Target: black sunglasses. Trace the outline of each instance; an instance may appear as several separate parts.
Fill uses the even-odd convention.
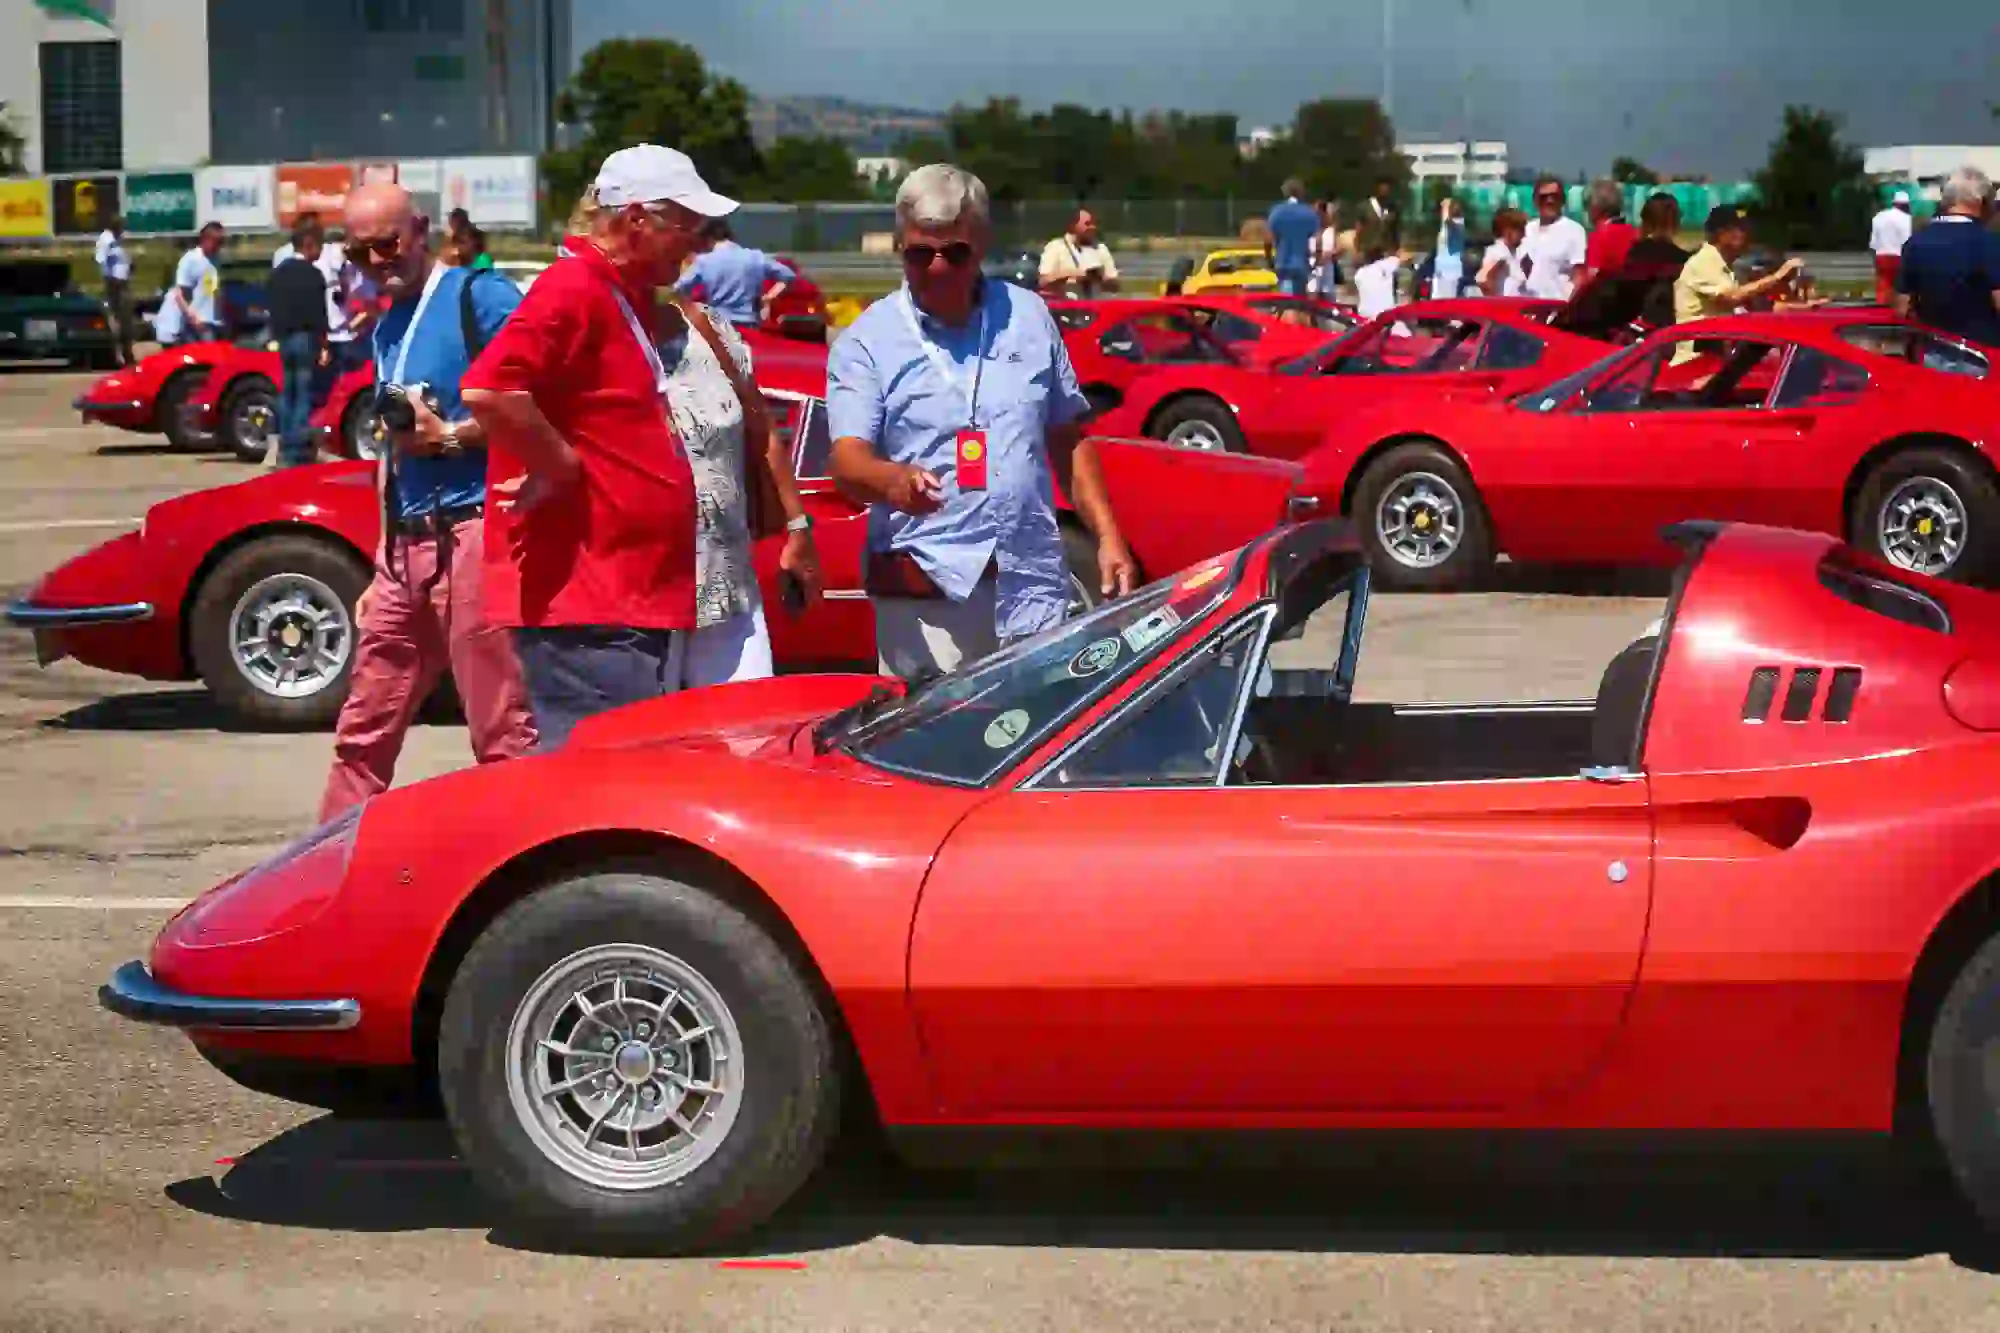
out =
[[[1560,202],[1563,198],[1563,194],[1556,192],[1548,192],[1535,195],[1536,203],[1553,201]]]
[[[962,267],[970,261],[974,250],[968,242],[955,241],[940,248],[926,244],[910,244],[903,247],[902,253],[905,263],[920,268],[928,269],[939,254],[943,255],[949,265],[955,268]]]

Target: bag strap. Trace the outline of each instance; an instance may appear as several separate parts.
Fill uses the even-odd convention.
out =
[[[477,360],[485,345],[485,339],[480,328],[474,302],[474,287],[482,270],[469,270],[467,279],[461,287],[460,300],[460,318],[462,337],[467,356],[468,364]]]
[[[713,351],[725,374],[729,379],[743,410],[747,427],[754,422],[759,429],[769,430],[764,398],[745,378],[741,369],[711,319],[705,306],[691,302],[677,302],[688,322],[699,331]]]

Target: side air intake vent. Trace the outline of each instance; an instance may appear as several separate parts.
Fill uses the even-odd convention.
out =
[[[1791,669],[1788,681],[1782,667],[1757,667],[1751,674],[1742,707],[1742,720],[1747,723],[1769,722],[1782,680],[1785,686],[1779,720],[1792,723],[1808,722],[1814,718],[1814,704],[1819,700],[1821,680],[1829,673],[1821,667],[1802,667]],[[1831,682],[1818,715],[1820,720],[1830,723],[1847,723],[1850,719],[1862,680],[1861,668],[1843,667],[1831,671]]]

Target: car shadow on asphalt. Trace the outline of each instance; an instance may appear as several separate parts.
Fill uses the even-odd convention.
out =
[[[180,452],[175,446],[162,439],[156,441],[102,444],[91,450],[95,456],[109,458],[166,456]]]
[[[235,725],[204,688],[123,693],[107,696],[40,722],[44,729],[98,732],[225,731],[244,729]]]
[[[1942,1254],[1972,1270],[2000,1274],[2000,1246],[1981,1234],[1944,1182],[1888,1147],[1847,1141],[1746,1150],[1567,1147],[1559,1140],[1530,1146],[1433,1136],[1403,1143],[1315,1151],[1309,1165],[1183,1165],[1166,1171],[913,1169],[894,1162],[872,1143],[845,1144],[773,1221],[723,1256],[807,1256],[889,1237],[916,1244],[1338,1253],[1899,1260]],[[207,1176],[178,1180],[165,1191],[178,1205],[201,1214],[272,1226],[372,1233],[481,1228],[496,1246],[548,1253],[548,1246],[515,1237],[457,1160],[448,1129],[438,1121],[361,1121],[325,1116],[280,1135]]]

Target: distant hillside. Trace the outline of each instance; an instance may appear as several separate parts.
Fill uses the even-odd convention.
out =
[[[840,139],[858,156],[889,155],[908,137],[941,132],[945,118],[940,113],[897,107],[860,103],[834,97],[752,98],[750,110],[751,130],[761,147],[782,136],[822,136]]]

